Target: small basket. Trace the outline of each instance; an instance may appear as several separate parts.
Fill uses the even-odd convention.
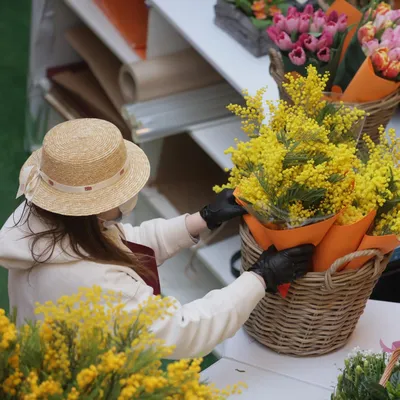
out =
[[[265,29],[259,29],[255,27],[248,16],[241,11],[233,4],[229,3],[225,0],[218,0],[214,7],[215,11],[215,24],[231,36],[252,54],[256,57],[261,57],[267,55],[271,46],[274,46]]]
[[[325,272],[311,272],[304,277],[291,284],[287,297],[267,293],[254,310],[244,326],[247,332],[259,342],[279,353],[297,356],[314,356],[329,353],[344,346],[353,332],[377,281],[386,267],[390,257],[383,257],[378,250],[364,250],[353,253],[338,260]],[[246,271],[257,261],[262,251],[254,239],[246,224],[242,221],[240,228],[240,233],[242,244],[242,270]],[[345,271],[337,273],[339,267],[357,257],[372,255],[376,257],[357,270]]]
[[[370,136],[375,143],[379,140],[378,127],[382,125],[386,127],[396,110],[400,102],[400,89],[395,92],[379,100],[362,103],[347,103],[349,106],[356,107],[363,110],[368,114],[365,119],[362,132]],[[282,84],[285,78],[284,68],[281,53],[274,48],[269,49],[270,61],[270,74],[277,83],[281,99],[291,103],[291,100]]]

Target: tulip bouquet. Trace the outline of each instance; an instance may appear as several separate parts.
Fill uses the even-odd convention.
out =
[[[305,75],[307,66],[312,65],[316,67],[319,72],[329,71],[331,79],[333,79],[340,55],[343,43],[348,31],[347,17],[344,13],[339,15],[335,10],[328,15],[323,10],[314,11],[312,5],[307,5],[303,12],[299,12],[295,7],[290,7],[286,16],[282,14],[275,14],[273,17],[273,25],[266,30],[269,36],[280,50],[282,55],[285,72],[297,72],[301,75]]]
[[[374,3],[365,13],[356,34],[353,38],[338,69],[334,84],[344,92],[343,101],[358,102],[377,100],[390,94],[398,89],[400,80],[400,10],[392,10],[389,4],[383,2],[378,4]],[[370,87],[368,91],[359,89]]]

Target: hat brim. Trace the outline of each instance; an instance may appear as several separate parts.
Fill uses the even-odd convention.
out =
[[[127,170],[116,183],[108,187],[93,192],[77,193],[68,193],[59,191],[41,179],[36,188],[32,199],[32,203],[45,210],[62,215],[75,216],[80,216],[95,215],[110,210],[119,206],[139,193],[142,188],[146,185],[150,175],[150,166],[149,161],[143,150],[131,142],[125,140],[127,152],[128,162]],[[40,148],[30,156],[22,168],[33,165],[40,167],[41,153]]]

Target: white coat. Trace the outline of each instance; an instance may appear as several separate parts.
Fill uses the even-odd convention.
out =
[[[55,301],[62,296],[76,293],[82,287],[100,286],[105,290],[121,292],[127,309],[135,309],[139,304],[153,294],[153,289],[149,286],[130,268],[98,262],[92,262],[76,258],[64,252],[59,245],[48,262],[32,267],[34,263],[30,248],[30,239],[25,237],[29,231],[26,224],[15,227],[15,221],[19,220],[22,213],[21,205],[4,225],[0,232],[0,265],[9,270],[8,288],[11,307],[17,307],[19,324],[27,319],[35,320],[34,307],[37,302]],[[167,345],[175,345],[176,349],[170,358],[186,358],[208,353],[219,343],[232,336],[245,322],[256,305],[263,297],[265,293],[262,283],[253,273],[245,272],[235,282],[220,290],[213,290],[204,297],[183,305],[177,302],[177,307],[172,316],[155,323],[152,327],[157,336],[164,339]],[[145,222],[138,227],[127,224],[122,225],[127,240],[150,247],[154,250],[158,266],[182,249],[190,247],[195,243],[187,230],[185,221],[186,215],[169,220],[157,219]],[[36,233],[46,229],[38,218],[31,216],[29,223],[31,229]],[[41,243],[44,249],[45,243]]]

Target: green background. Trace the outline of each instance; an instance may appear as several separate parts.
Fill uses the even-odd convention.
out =
[[[19,0],[17,1],[0,1],[0,127],[0,225],[1,227],[18,204],[15,198],[18,185],[19,170],[27,155],[24,151],[24,143],[26,94],[29,48],[30,13],[31,2],[27,0]],[[0,267],[0,307],[8,309],[7,272]]]

